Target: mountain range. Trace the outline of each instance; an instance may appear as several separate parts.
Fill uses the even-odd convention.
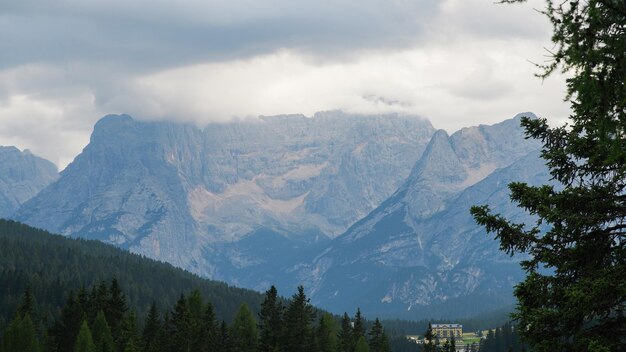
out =
[[[358,306],[381,316],[417,317],[421,314],[467,316],[512,303],[511,288],[522,276],[515,259],[498,252],[498,244],[474,223],[469,214],[470,205],[486,203],[508,215],[529,221],[508,199],[507,184],[514,180],[545,184],[549,179],[546,167],[538,156],[539,143],[524,139],[519,116],[495,125],[465,128],[449,136],[445,131],[435,130],[426,119],[401,115],[358,116],[335,111],[315,114],[311,119],[297,114],[211,124],[201,129],[193,125],[164,122],[142,122],[125,115],[107,115],[96,124],[89,143],[71,164],[41,190],[8,212],[13,219],[67,236],[97,239],[189,270],[203,276],[262,291],[272,284],[286,290],[303,283],[314,303],[336,312],[351,311]]]

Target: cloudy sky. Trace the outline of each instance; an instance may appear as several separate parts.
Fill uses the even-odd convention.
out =
[[[490,0],[59,0],[0,1],[0,144],[26,148],[56,163],[62,169],[87,145],[93,124],[106,113],[128,113],[138,119],[194,122],[201,126],[211,121],[299,112],[309,116],[317,111],[338,109],[358,113],[402,112],[427,117],[435,127],[453,131],[464,126],[501,121],[523,111],[532,111],[553,121],[562,121],[568,114],[568,104],[563,102],[564,78],[557,75],[543,81],[532,76],[538,71],[531,62],[542,63],[547,60],[545,48],[551,49],[549,22],[535,10],[543,7],[542,0],[531,0],[527,4],[499,5]]]

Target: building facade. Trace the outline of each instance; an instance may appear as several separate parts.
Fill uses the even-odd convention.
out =
[[[449,338],[453,336],[460,339],[462,336],[462,324],[432,324],[433,333],[436,337],[441,338]]]

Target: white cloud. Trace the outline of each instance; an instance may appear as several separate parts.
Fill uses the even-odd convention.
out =
[[[528,109],[554,120],[564,120],[569,110],[563,101],[564,79],[556,76],[542,82],[532,75],[538,71],[529,61],[542,61],[550,39],[550,24],[532,8],[542,6],[543,0],[532,0],[523,5],[494,5],[491,0],[423,0],[255,1],[147,1],[59,1],[25,0],[1,5],[0,22],[0,144],[12,144],[32,150],[64,167],[86,144],[94,122],[104,114],[127,112],[139,119],[160,119],[204,123],[238,117],[292,113],[312,114],[317,111],[335,109],[364,113],[396,111],[418,114],[430,119],[435,126],[452,131],[467,125],[496,122]]]

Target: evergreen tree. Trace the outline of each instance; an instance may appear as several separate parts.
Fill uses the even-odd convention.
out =
[[[92,334],[96,352],[115,352],[115,347],[109,326],[102,310],[100,310],[96,316],[93,325],[93,330]]]
[[[158,343],[159,332],[161,329],[161,323],[159,318],[159,314],[154,300],[145,321],[144,328],[142,334],[142,352],[156,352],[160,350]]]
[[[116,278],[112,278],[108,296],[106,300],[104,312],[107,322],[111,330],[114,340],[119,344],[120,327],[123,319],[128,309],[125,295],[120,287]]]
[[[201,336],[202,336],[200,348],[198,350],[202,352],[206,352],[217,351],[219,350],[220,328],[214,312],[213,306],[210,302],[206,305],[205,310],[204,317],[202,321]]]
[[[246,304],[242,304],[234,319],[230,334],[233,344],[232,344],[234,352],[252,352],[256,351],[258,343],[258,338],[256,322],[252,313]]]
[[[121,351],[124,351],[130,345],[136,350],[139,339],[139,334],[136,314],[133,310],[130,313],[126,314],[120,326],[119,345]]]
[[[316,351],[321,352],[337,352],[338,348],[338,329],[337,324],[333,317],[328,312],[322,315],[319,321],[316,336]]]
[[[271,352],[279,349],[281,332],[283,331],[282,318],[284,307],[278,298],[277,289],[273,286],[267,291],[266,291],[264,300],[261,305],[261,309],[259,313],[259,324],[258,324],[260,336],[259,345],[259,351],[264,352]]]
[[[426,352],[435,352],[436,350],[435,337],[432,329],[432,325],[429,322],[428,327],[424,335],[424,346],[423,351]]]
[[[341,323],[341,329],[339,333],[339,352],[350,352],[354,351],[356,344],[354,343],[355,339],[353,338],[352,329],[350,318],[345,311]]]
[[[18,313],[4,332],[2,342],[0,345],[0,350],[8,351],[38,352],[40,349],[39,342],[37,338],[35,327],[28,313],[24,311],[25,315],[21,316]]]
[[[232,346],[231,339],[229,335],[229,330],[225,321],[222,321],[220,327],[220,335],[218,352],[231,352],[232,350]]]
[[[479,350],[482,352],[496,352],[495,335],[494,330],[489,330],[487,334],[485,339],[481,341],[481,345]]]
[[[171,348],[172,342],[172,337],[174,333],[174,328],[170,318],[170,313],[166,311],[164,315],[162,324],[158,330],[156,339],[156,343],[152,345],[152,351],[159,352],[164,352],[168,351],[175,350],[175,348]]]
[[[315,315],[313,308],[310,303],[304,292],[304,288],[299,286],[296,293],[292,296],[291,301],[285,313],[285,317],[283,347],[286,352],[308,352],[313,350],[313,342],[312,325]]]
[[[17,314],[22,317],[28,315],[32,318],[36,317],[35,306],[35,299],[32,293],[32,289],[28,285],[23,295],[19,305],[17,309]]]
[[[369,346],[371,352],[389,352],[390,349],[387,338],[381,323],[378,318],[376,318],[369,333],[368,332],[369,338]]]
[[[171,327],[173,331],[171,333],[171,345],[172,351],[189,352],[192,348],[191,318],[187,303],[187,300],[182,293],[172,313],[171,318]]]
[[[92,337],[92,335],[86,320],[83,320],[74,346],[74,352],[95,352],[95,346]]]
[[[189,294],[187,300],[187,304],[189,312],[190,320],[190,326],[191,350],[196,351],[200,351],[203,340],[203,330],[202,332],[203,324],[202,322],[204,313],[204,306],[201,294],[199,290],[195,289]]]
[[[360,308],[357,308],[357,310],[355,316],[353,330],[353,335],[355,346],[360,337],[365,337],[366,330],[364,325],[364,321],[362,316],[361,313]]]
[[[83,310],[73,292],[70,291],[66,303],[63,307],[61,313],[61,317],[54,325],[49,332],[50,337],[49,342],[58,348],[65,349],[71,349],[75,342],[83,320],[85,319]],[[54,347],[49,345],[50,349],[56,350]]]
[[[546,7],[543,12],[552,23],[555,48],[551,62],[543,67],[542,78],[560,70],[569,74],[566,96],[573,110],[567,126],[550,127],[545,119],[522,121],[528,136],[543,141],[542,157],[546,160],[553,180],[560,185],[529,186],[523,183],[510,183],[511,198],[538,220],[532,225],[513,223],[500,215],[492,214],[487,206],[472,207],[474,218],[490,232],[495,232],[502,249],[512,255],[519,252],[531,254],[521,263],[528,277],[514,289],[519,304],[515,315],[523,335],[534,351],[585,351],[595,349],[619,350],[626,345],[626,320],[624,316],[626,291],[626,123],[626,2],[617,0],[560,1],[546,0]],[[507,3],[520,2],[524,0],[502,0]]]
[[[357,342],[355,348],[355,352],[369,352],[370,350],[367,342],[364,336],[361,336]]]
[[[133,339],[129,340],[128,340],[123,351],[124,352],[139,352],[139,350],[136,345],[135,340],[131,340]]]

